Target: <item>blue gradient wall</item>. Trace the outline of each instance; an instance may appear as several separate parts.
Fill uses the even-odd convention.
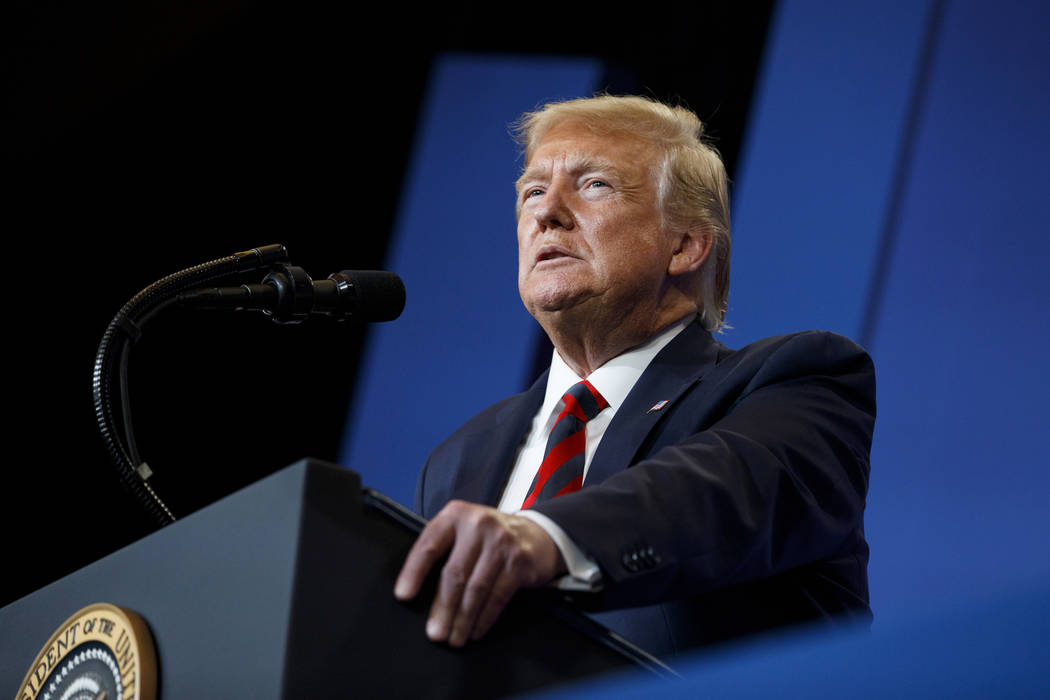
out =
[[[1017,2],[990,4],[970,1],[946,3],[900,205],[900,212],[870,345],[879,371],[880,410],[867,524],[873,550],[871,581],[875,605],[922,609],[946,600],[999,597],[1033,581],[1050,582],[1050,458],[1046,394],[1050,380],[1044,353],[1050,342],[1050,277],[1045,269],[1050,257],[1048,184],[1050,97],[1050,4]]]
[[[1040,356],[1050,340],[1047,305],[1050,299],[1047,184],[1050,54],[1046,47],[1050,10],[1036,3],[919,2],[894,6],[872,4],[826,13],[821,3],[783,2],[771,40],[736,197],[731,344],[811,325],[842,332],[865,343],[876,361],[880,399],[866,527],[872,550],[870,581],[874,612],[936,607],[1005,594],[1034,580],[1050,580],[1050,451],[1046,443],[1048,371]]]

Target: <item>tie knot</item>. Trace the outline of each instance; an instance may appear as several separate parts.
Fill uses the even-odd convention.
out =
[[[602,395],[588,381],[584,380],[572,386],[563,397],[564,407],[562,414],[571,413],[584,422],[594,418],[598,413],[609,405]]]

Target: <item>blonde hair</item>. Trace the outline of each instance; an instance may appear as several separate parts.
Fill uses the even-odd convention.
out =
[[[658,174],[658,203],[666,224],[677,232],[697,227],[712,236],[712,250],[700,269],[700,289],[698,301],[704,326],[711,332],[723,329],[728,303],[731,241],[729,212],[728,179],[720,155],[704,138],[704,125],[692,111],[680,106],[671,106],[644,97],[600,95],[595,97],[550,103],[535,111],[524,114],[512,127],[518,140],[524,147],[526,166],[545,135],[555,126],[566,121],[579,121],[596,133],[626,132],[647,140],[661,148],[664,154]]]

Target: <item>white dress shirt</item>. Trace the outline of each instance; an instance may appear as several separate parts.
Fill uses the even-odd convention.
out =
[[[596,562],[585,554],[555,522],[538,512],[520,509],[544,456],[547,439],[562,405],[561,397],[575,384],[586,378],[610,405],[586,423],[586,442],[584,468],[584,486],[592,458],[609,424],[642,374],[656,355],[693,320],[694,316],[687,316],[647,342],[610,360],[586,377],[579,377],[554,350],[543,403],[535,416],[519,450],[513,469],[498,506],[499,510],[524,516],[540,525],[552,537],[565,559],[569,573],[556,582],[561,589],[598,590],[601,586],[600,571]]]

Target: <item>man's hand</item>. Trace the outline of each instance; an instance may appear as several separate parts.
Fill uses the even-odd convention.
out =
[[[432,566],[448,552],[449,557],[442,571],[439,586],[427,620],[426,633],[430,639],[437,642],[446,641],[453,647],[460,647],[469,639],[479,639],[489,630],[518,588],[542,586],[567,570],[556,544],[543,529],[529,519],[500,512],[492,508],[460,501],[451,501],[429,522],[414,544],[404,563],[395,585],[395,596],[403,601],[415,598]]]

